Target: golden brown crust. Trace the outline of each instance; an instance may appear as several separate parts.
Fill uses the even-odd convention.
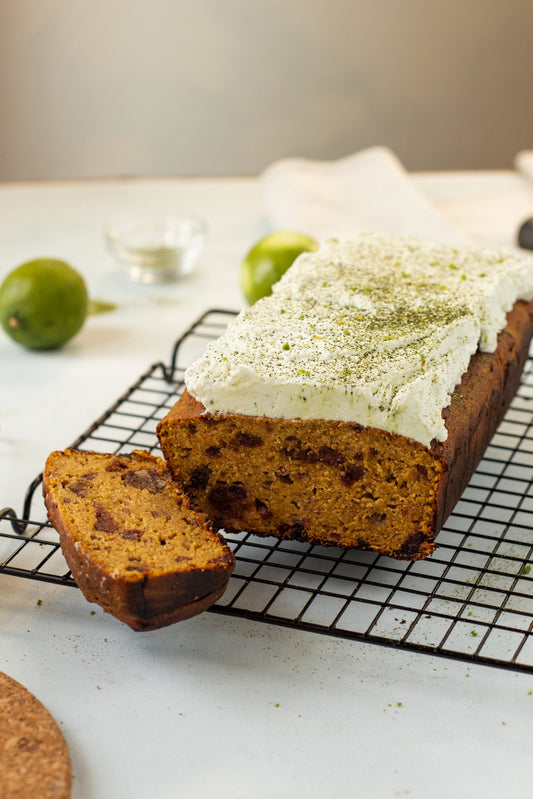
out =
[[[446,442],[426,447],[405,437],[349,422],[275,419],[229,414],[211,415],[186,391],[157,428],[163,454],[175,478],[180,481],[198,506],[218,525],[228,530],[246,530],[262,535],[298,538],[325,545],[369,548],[396,558],[415,559],[425,557],[435,549],[435,537],[461,495],[517,389],[533,330],[533,303],[517,302],[508,316],[506,329],[499,335],[498,348],[493,354],[475,353],[468,370],[453,395],[450,406],[443,412],[449,433]]]
[[[43,477],[43,493],[50,521],[59,533],[62,550],[74,578],[86,598],[136,630],[152,630],[187,618],[206,609],[223,594],[234,565],[233,555],[223,540],[205,521],[205,516],[193,510],[188,499],[172,481],[162,460],[140,451],[121,456],[68,450],[53,453],[48,457]]]
[[[458,501],[483,455],[519,386],[533,331],[533,302],[517,301],[508,315],[506,327],[499,335],[497,349],[492,353],[478,353],[472,358],[467,372],[453,394],[451,404],[443,412],[448,432],[448,439],[440,444],[433,444],[432,450],[446,467],[446,476],[439,488],[437,524],[439,530]]]

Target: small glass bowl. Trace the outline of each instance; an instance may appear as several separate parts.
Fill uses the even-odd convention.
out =
[[[204,220],[194,214],[188,213],[181,215],[164,215],[160,216],[140,215],[123,215],[111,220],[104,231],[108,245],[117,259],[128,267],[131,279],[138,282],[151,283],[159,283],[173,281],[191,272],[198,256],[205,244],[207,229]]]

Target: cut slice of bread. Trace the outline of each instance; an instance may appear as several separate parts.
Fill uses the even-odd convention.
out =
[[[47,460],[43,476],[43,493],[49,520],[58,532],[63,553],[74,579],[86,598],[136,630],[151,630],[188,618],[208,608],[223,594],[234,566],[234,556],[220,535],[213,532],[204,515],[195,511],[179,486],[172,479],[163,460],[143,451],[120,455],[72,450],[52,452]]]

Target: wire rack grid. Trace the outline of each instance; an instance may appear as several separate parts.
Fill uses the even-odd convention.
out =
[[[368,551],[336,549],[244,533],[225,536],[236,557],[236,567],[224,596],[212,607],[211,611],[324,634],[492,666],[533,673],[533,391],[533,362],[528,360],[518,393],[456,508],[439,535],[437,552],[425,560],[414,562],[397,561]],[[155,427],[172,406],[182,389],[185,369],[203,352],[208,341],[221,335],[233,311],[208,310],[175,344],[169,364],[154,363],[72,446],[79,449],[119,453],[141,448],[159,453]],[[21,517],[11,507],[0,511],[0,573],[76,586],[63,558],[57,534],[47,521],[38,477],[29,485]]]

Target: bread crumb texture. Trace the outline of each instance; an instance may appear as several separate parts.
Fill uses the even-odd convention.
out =
[[[52,453],[47,460],[43,478],[43,491],[50,520],[59,532],[62,549],[75,580],[87,598],[137,629],[151,628],[178,620],[180,606],[189,605],[189,612],[183,618],[201,610],[220,596],[233,569],[234,557],[223,538],[212,530],[204,515],[195,510],[179,486],[172,479],[163,460],[143,450],[117,456],[111,454],[68,450]]]
[[[136,452],[129,456],[114,457],[92,453],[80,453],[75,459],[67,452],[52,455],[48,468],[50,486],[55,490],[65,520],[76,532],[77,545],[83,548],[110,572],[132,580],[147,571],[160,573],[171,570],[205,569],[218,562],[224,553],[219,537],[210,531],[204,516],[192,510],[187,499],[172,481],[163,461]]]

